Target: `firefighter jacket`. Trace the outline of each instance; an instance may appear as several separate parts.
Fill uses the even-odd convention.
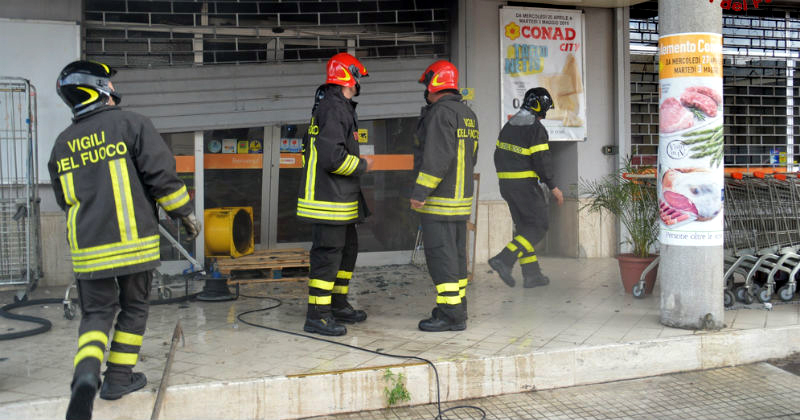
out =
[[[114,277],[148,270],[158,266],[160,255],[156,201],[172,216],[184,216],[192,213],[193,208],[184,183],[177,177],[173,155],[148,118],[132,112],[124,111],[116,107],[105,106],[73,119],[73,123],[57,137],[48,164],[49,172],[57,203],[67,214],[67,233],[73,268],[78,279],[85,280]]]
[[[545,128],[537,119],[533,124],[525,125],[514,125],[509,122],[505,124],[500,133],[494,155],[494,161],[498,177],[501,182],[509,180],[531,179],[543,182],[551,190],[556,187],[553,177],[553,171],[551,154],[549,149],[548,134]]]
[[[297,217],[307,222],[339,225],[360,222],[368,213],[360,187],[360,175],[366,171],[366,161],[359,156],[357,117],[355,110],[357,103],[344,97],[339,86],[329,85],[323,88],[323,95],[312,114],[311,123],[303,141],[303,159],[304,165],[297,205]]]
[[[473,194],[473,172],[477,157],[479,132],[477,119],[473,111],[461,101],[461,94],[445,95],[435,103],[423,107],[417,129],[417,140],[414,153],[414,168],[416,179],[411,195],[412,199],[426,202],[423,207],[415,210],[421,213],[424,219],[445,221],[468,220],[471,213]]]

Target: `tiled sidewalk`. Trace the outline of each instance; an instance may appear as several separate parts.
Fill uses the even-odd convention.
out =
[[[800,399],[796,396],[800,385],[800,377],[764,363],[661,376],[649,378],[534,392],[511,394],[442,404],[442,409],[466,404],[484,409],[488,420],[523,419],[574,420],[694,419],[698,420],[759,419],[800,419]],[[436,404],[398,408],[313,418],[317,420],[332,420],[433,419],[438,413]],[[475,409],[459,408],[446,414],[449,418],[468,419],[480,419],[480,413]]]
[[[525,354],[540,351],[691,335],[694,331],[666,328],[659,323],[658,288],[655,295],[639,300],[623,293],[615,259],[569,259],[543,258],[543,268],[553,281],[549,286],[532,289],[508,288],[485,266],[478,266],[476,279],[468,290],[470,316],[466,332],[426,333],[417,330],[417,322],[430,314],[435,298],[434,289],[426,272],[412,266],[357,268],[351,287],[352,304],[369,312],[369,319],[361,324],[348,327],[348,335],[333,340],[391,353],[412,355],[439,361]],[[177,350],[169,385],[192,384],[276,376],[286,376],[400,364],[405,361],[251,327],[237,321],[236,315],[244,311],[273,305],[273,301],[243,297],[236,301],[219,303],[203,302],[157,306],[152,308],[138,369],[146,373],[151,391],[159,382],[174,325],[180,318],[186,337],[185,345]],[[78,320],[63,320],[61,304],[44,307],[30,307],[15,312],[45,316],[53,321],[53,330],[39,336],[0,343],[0,403],[67,396],[76,342]],[[284,303],[276,309],[246,316],[248,320],[301,333],[305,311],[306,285],[299,283],[274,283],[243,288],[242,293],[279,298]],[[800,304],[775,305],[774,310],[746,309],[726,311],[725,318],[729,330],[800,325]],[[29,328],[26,324],[0,319],[0,331]],[[58,297],[62,290],[38,291],[34,298]],[[0,294],[0,302],[10,302],[11,294]]]

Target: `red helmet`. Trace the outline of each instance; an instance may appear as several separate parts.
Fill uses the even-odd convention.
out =
[[[420,83],[424,84],[429,92],[432,93],[447,89],[458,89],[458,71],[453,64],[445,60],[439,60],[430,65],[423,73],[419,80]]]
[[[338,53],[329,59],[327,66],[327,78],[326,83],[350,87],[358,86],[358,79],[361,77],[367,77],[368,73],[363,64],[353,56],[347,53]]]

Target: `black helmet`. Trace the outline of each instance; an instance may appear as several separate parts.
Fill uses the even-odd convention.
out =
[[[540,87],[530,89],[526,92],[522,103],[521,108],[529,111],[543,118],[546,116],[546,112],[553,107],[553,103],[552,98],[547,90],[541,87]]]
[[[109,97],[113,98],[117,105],[121,102],[121,96],[114,91],[109,85],[110,79],[117,72],[106,65],[92,61],[74,61],[66,66],[59,75],[57,82],[57,93],[67,105],[71,108],[74,115],[78,116],[105,105]]]

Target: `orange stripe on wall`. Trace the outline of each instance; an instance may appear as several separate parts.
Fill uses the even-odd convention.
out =
[[[262,163],[263,155],[259,154],[205,154],[204,159],[204,169],[262,169]],[[405,171],[413,169],[413,154],[382,154],[372,156],[374,162],[373,169],[380,171]],[[302,168],[302,155],[298,153],[281,153],[280,168]],[[177,173],[194,173],[194,156],[175,156]]]

